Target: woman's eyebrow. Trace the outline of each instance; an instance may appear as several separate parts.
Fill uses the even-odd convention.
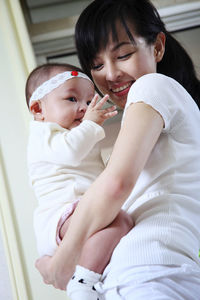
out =
[[[117,50],[123,46],[126,45],[131,45],[136,46],[136,43],[133,41],[129,42],[122,42],[114,46],[111,51],[113,52]]]

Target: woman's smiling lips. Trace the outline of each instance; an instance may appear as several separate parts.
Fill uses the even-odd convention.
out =
[[[133,83],[133,81],[127,83],[125,83],[127,84],[119,85],[110,89],[115,95],[119,96],[123,96],[128,93],[128,92],[130,88]]]

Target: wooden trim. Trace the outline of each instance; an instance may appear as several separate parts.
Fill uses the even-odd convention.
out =
[[[15,112],[20,120],[24,125],[23,130],[20,134],[20,138],[24,138],[26,130],[28,131],[29,114],[25,105],[24,92],[24,86],[26,78],[31,69],[36,66],[34,55],[21,10],[19,0],[0,0],[0,38],[3,43],[2,48],[2,52],[5,56],[5,61],[9,60],[9,64],[8,69],[12,66],[12,73],[9,74],[10,80],[9,85],[3,76],[1,82],[4,93],[4,85],[10,87],[11,90],[15,91],[14,99],[2,99],[2,101],[13,101],[13,106],[18,108]],[[32,300],[30,284],[25,262],[24,252],[22,248],[22,238],[19,233],[19,223],[18,225],[14,205],[18,195],[13,195],[13,187],[16,183],[12,180],[10,180],[12,172],[17,174],[17,171],[13,170],[7,166],[7,162],[13,159],[15,149],[13,145],[13,153],[11,146],[9,149],[5,143],[6,130],[10,130],[6,125],[2,129],[1,136],[2,142],[0,156],[0,222],[3,242],[8,263],[8,268],[10,277],[14,300]],[[15,127],[15,121],[12,117],[13,111],[2,111],[2,116],[7,114],[7,118],[9,125]],[[6,77],[9,71],[5,70]],[[13,127],[13,136],[15,136],[14,129]],[[16,150],[19,151],[17,143]],[[1,69],[1,74],[5,71]]]

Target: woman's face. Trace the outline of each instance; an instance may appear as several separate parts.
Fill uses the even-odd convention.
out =
[[[96,85],[103,94],[109,94],[111,100],[117,105],[122,108],[125,106],[129,89],[134,82],[143,75],[156,72],[156,64],[155,45],[147,45],[144,39],[135,35],[133,31],[131,32],[135,42],[133,43],[129,38],[122,25],[118,23],[116,30],[118,34],[118,41],[114,42],[111,35],[108,44],[105,49],[102,49],[95,58],[93,67],[91,73]]]

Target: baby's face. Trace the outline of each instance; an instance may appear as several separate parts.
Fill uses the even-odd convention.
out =
[[[95,92],[93,83],[86,79],[78,77],[68,80],[55,89],[46,96],[44,98],[41,102],[44,119],[45,122],[54,122],[67,129],[71,129],[77,126],[81,123],[82,119],[84,116],[88,106],[93,97]]]

